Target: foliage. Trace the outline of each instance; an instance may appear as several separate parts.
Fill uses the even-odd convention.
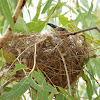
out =
[[[17,98],[22,98],[22,97],[26,98],[24,93],[28,90],[29,90],[30,98],[33,100],[52,100],[55,94],[57,95],[55,99],[56,100],[85,100],[89,99],[90,100],[94,99],[95,100],[99,100],[100,96],[100,94],[97,90],[99,89],[98,80],[96,79],[100,79],[100,51],[100,37],[99,33],[95,30],[91,30],[93,31],[86,32],[83,34],[87,37],[89,44],[91,44],[94,49],[94,50],[88,52],[91,52],[98,55],[94,60],[94,58],[89,61],[86,65],[85,69],[84,70],[81,74],[82,78],[77,81],[77,83],[80,88],[78,91],[76,87],[74,87],[77,92],[73,93],[73,96],[69,95],[68,91],[60,87],[53,86],[47,83],[45,77],[39,69],[33,73],[32,72],[29,76],[25,76],[20,82],[13,82],[13,84],[9,83],[6,87],[2,87],[2,84],[7,81],[7,74],[2,71],[2,67],[3,67],[5,62],[9,63],[10,64],[14,61],[16,57],[11,52],[7,53],[6,50],[0,50],[0,70],[2,75],[0,75],[0,89],[0,100],[14,100]],[[89,28],[95,26],[97,26],[100,30],[100,17],[98,14],[100,11],[100,9],[97,4],[94,4],[94,1],[92,0],[90,6],[88,0],[68,0],[73,4],[71,5],[67,3],[69,2],[61,2],[64,0],[48,0],[44,3],[43,4],[43,0],[37,0],[38,4],[36,9],[36,13],[34,17],[29,21],[31,22],[25,23],[25,22],[23,18],[25,8],[22,13],[19,17],[16,24],[14,25],[13,21],[12,16],[13,15],[18,2],[18,0],[0,0],[0,34],[4,34],[6,29],[9,24],[14,33],[15,32],[25,34],[31,34],[32,32],[36,32],[38,33],[42,31],[47,28],[46,22],[50,22],[60,26],[62,25],[66,28],[71,31],[77,31],[81,29]],[[28,12],[29,17],[31,18],[30,12],[31,13],[34,13],[34,8],[32,12],[28,9],[31,7],[35,8],[35,0],[27,0],[25,7]],[[17,64],[14,71],[10,74],[11,79],[13,74],[14,75],[18,70],[23,69],[27,69],[24,65],[20,64]],[[52,13],[57,3],[59,4],[56,8],[54,13]],[[96,1],[100,3],[100,0]],[[69,9],[65,11],[65,8]],[[68,17],[69,14],[72,17]],[[59,93],[57,89],[57,87],[59,89]],[[93,95],[97,95],[94,98]],[[76,18],[73,17],[75,14]],[[42,17],[40,16],[46,16],[44,17],[40,18]],[[96,5],[95,9],[94,7]],[[82,79],[83,83],[81,81]],[[94,48],[99,48],[97,49]]]

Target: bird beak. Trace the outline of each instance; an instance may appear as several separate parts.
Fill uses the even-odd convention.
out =
[[[59,27],[55,25],[50,23],[47,23],[47,25],[51,26],[52,28],[56,28]]]

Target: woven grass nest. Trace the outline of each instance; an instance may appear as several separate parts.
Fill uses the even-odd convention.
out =
[[[46,79],[50,84],[54,84],[54,85],[63,87],[64,89],[67,85],[68,87],[68,82],[65,69],[67,68],[69,79],[71,84],[76,81],[78,76],[79,76],[81,69],[82,71],[84,61],[88,58],[88,44],[86,40],[86,38],[83,34],[79,35],[75,35],[63,36],[52,34],[52,32],[48,33],[50,34],[45,34],[43,35],[39,34],[27,35],[23,35],[19,37],[15,37],[12,39],[9,51],[16,55],[16,58],[19,54],[20,55],[19,59],[21,63],[28,67],[28,68],[32,69],[34,64],[34,51],[36,50],[36,68],[38,67],[43,73],[45,75]],[[18,71],[14,77],[19,78],[19,77],[22,78],[25,76],[24,73]],[[26,70],[26,72],[29,72],[31,70]],[[36,48],[35,47],[36,44]]]

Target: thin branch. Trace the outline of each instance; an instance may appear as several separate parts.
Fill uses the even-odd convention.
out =
[[[60,36],[64,36],[75,35],[79,33],[80,33],[91,30],[96,29],[100,34],[100,29],[97,28],[97,27],[94,27],[90,28],[78,31],[74,32],[70,32],[65,34],[59,34]],[[58,35],[57,34],[57,36],[58,36]]]
[[[49,16],[46,20],[46,22],[47,22],[54,12],[58,5],[58,3],[54,8],[50,15]]]
[[[94,48],[87,52],[92,52],[92,51],[100,49],[100,47],[96,48]]]
[[[99,82],[94,78],[92,74],[85,69],[84,70],[88,73],[89,73],[90,76],[96,81],[99,86],[100,86]]]
[[[90,41],[95,43],[96,44],[100,46],[100,44],[94,40],[93,39],[85,38],[89,40],[90,40]]]
[[[17,80],[15,79],[17,78],[12,78],[9,80],[5,82],[7,83],[5,83],[0,87],[5,87],[6,86],[13,81]]]
[[[25,75],[27,76],[25,69],[22,69]],[[17,57],[17,61],[19,62],[20,65],[21,63],[21,62]]]
[[[13,13],[13,18],[14,24],[15,24],[18,18],[18,17],[20,14],[27,0],[19,0],[19,1],[14,14]],[[11,27],[9,25],[5,33],[5,34],[7,33],[11,33],[8,31],[11,31]]]
[[[69,93],[71,96],[71,89],[69,77],[67,68],[65,60],[60,50],[59,49],[58,47],[57,49],[61,56],[64,66],[67,78],[68,83]]]
[[[18,17],[20,14],[27,0],[21,0],[19,1],[14,14],[13,17],[14,18],[15,16],[15,22],[18,18]]]
[[[32,69],[29,74],[30,75],[33,71],[34,73],[34,71],[36,64],[36,46],[37,44],[35,42],[34,49],[35,49],[34,52],[34,64]]]
[[[3,46],[7,46],[7,41],[10,40],[8,41],[12,40],[12,39],[14,35],[13,33],[12,35],[12,31],[10,25],[9,25],[5,32],[5,34],[3,34],[2,38],[0,40],[0,49],[3,48],[5,47]],[[14,14],[13,17],[14,24],[15,24],[18,18],[18,17],[20,14],[22,10],[22,9],[24,6],[27,0],[19,0],[19,1]]]

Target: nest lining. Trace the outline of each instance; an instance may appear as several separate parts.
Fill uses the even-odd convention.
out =
[[[72,35],[65,37],[59,36],[52,34],[47,34],[43,35],[39,34],[36,34],[32,35],[22,35],[22,36],[18,38],[14,37],[14,40],[13,38],[9,47],[9,51],[15,54],[17,58],[18,54],[19,55],[24,51],[24,52],[20,57],[19,59],[21,63],[28,67],[28,68],[32,69],[32,68],[34,64],[34,46],[35,42],[37,44],[36,51],[36,65],[43,73],[46,77],[46,80],[50,83],[52,82],[48,81],[51,80],[54,85],[60,86],[64,88],[68,85],[68,83],[64,66],[64,62],[62,60],[61,54],[62,55],[65,61],[68,72],[70,83],[71,84],[76,81],[78,76],[79,76],[81,69],[82,69],[84,60],[88,58],[88,45],[86,39],[84,35]],[[22,78],[25,76],[22,77],[22,72],[17,72],[15,76],[14,74],[14,77],[19,78],[19,77]],[[29,72],[29,70],[25,70],[28,72]],[[25,49],[26,49],[28,50],[25,51]],[[59,52],[60,50],[60,54]],[[48,78],[49,76],[49,79]]]

